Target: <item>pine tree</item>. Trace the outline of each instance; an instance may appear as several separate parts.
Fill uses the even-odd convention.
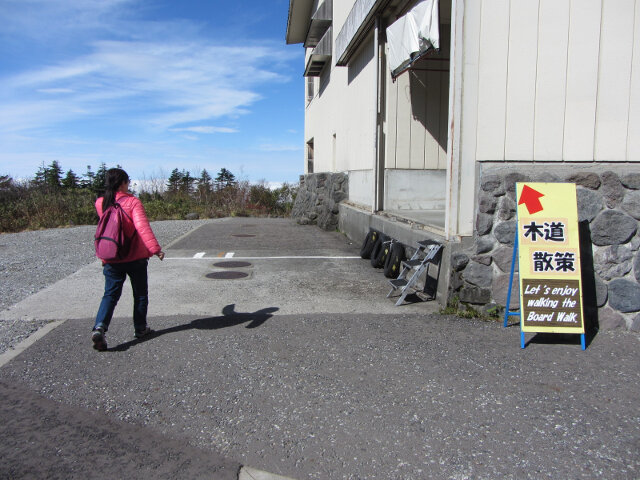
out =
[[[236,183],[235,177],[230,171],[225,168],[221,168],[221,169],[217,176],[215,180],[215,186],[217,190],[220,190],[226,188],[235,186],[237,182]]]
[[[80,187],[83,188],[91,188],[94,182],[95,178],[95,173],[91,170],[91,166],[87,164],[87,170],[85,174],[83,175],[84,179],[80,183]]]
[[[176,167],[171,173],[168,179],[167,188],[167,193],[171,195],[171,194],[175,194],[179,192],[181,184],[182,178],[182,174]]]
[[[45,181],[48,186],[55,190],[60,189],[61,185],[62,175],[63,170],[57,160],[54,160],[45,171]]]
[[[62,181],[62,185],[65,189],[70,190],[79,188],[80,184],[79,181],[79,177],[70,169],[66,174],[66,175]]]
[[[106,165],[103,161],[95,174],[91,187],[94,192],[99,196],[104,194],[106,187],[106,175],[107,169]]]
[[[191,195],[193,188],[193,184],[195,183],[196,179],[190,175],[190,173],[184,170],[183,170],[181,174],[180,188],[180,192],[186,195]]]
[[[212,178],[205,168],[201,173],[200,177],[197,181],[196,185],[196,189],[198,197],[201,202],[207,200],[212,191]]]
[[[45,185],[46,183],[46,168],[44,162],[42,162],[42,164],[38,169],[31,183],[35,186],[37,187],[41,187]]]
[[[14,181],[12,177],[8,175],[0,175],[0,204],[3,202],[7,202],[13,199],[17,193],[17,186]]]

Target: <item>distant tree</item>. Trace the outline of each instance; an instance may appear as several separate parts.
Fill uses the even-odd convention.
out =
[[[225,189],[226,188],[236,186],[237,182],[234,175],[230,171],[225,168],[221,168],[221,169],[216,178],[214,184],[217,190]]]
[[[45,166],[44,161],[37,171],[33,180],[32,179],[32,184],[37,187],[43,187],[55,190],[59,189],[61,187],[62,169],[57,160],[54,160],[49,166]]]
[[[91,188],[93,185],[95,178],[95,174],[92,170],[90,165],[87,165],[87,170],[85,174],[83,175],[84,179],[80,181],[80,187],[83,188]]]
[[[274,190],[278,198],[278,203],[293,203],[297,195],[298,190],[299,186],[296,184],[293,185],[286,182],[282,184],[282,186]]]
[[[291,211],[297,195],[299,186],[297,185],[292,185],[285,182],[281,187],[273,190],[274,195],[276,199],[276,208],[285,213],[287,213]]]
[[[183,170],[181,173],[180,192],[186,195],[190,195],[193,190],[193,186],[196,181],[196,179],[190,175],[188,171]]]
[[[250,186],[250,199],[251,203],[257,206],[265,208],[268,210],[271,210],[275,207],[277,199],[276,195],[267,187],[266,182],[263,181],[258,184]]]
[[[91,188],[98,195],[104,194],[106,187],[106,178],[107,166],[103,161],[94,176]]]
[[[182,174],[176,167],[171,173],[167,181],[167,193],[171,195],[176,194],[180,191],[180,187],[182,182]]]
[[[14,181],[13,178],[8,175],[0,175],[0,202],[7,202],[14,198],[17,193],[18,187]],[[1,205],[0,208],[1,211]]]
[[[41,165],[38,169],[32,181],[32,184],[37,187],[43,187],[46,183],[46,168],[44,163],[43,161]]]
[[[201,202],[205,202],[209,197],[212,191],[212,178],[205,168],[203,169],[200,176],[196,182],[196,191],[197,199]]]
[[[57,160],[54,160],[45,171],[45,177],[47,185],[54,189],[59,189],[61,186],[62,174],[63,170]]]
[[[210,191],[212,188],[212,180],[213,180],[211,176],[206,169],[203,169],[200,176],[197,181],[196,184],[198,190]]]
[[[0,190],[10,189],[13,185],[13,178],[8,175],[0,175]]]
[[[80,179],[70,168],[66,174],[62,181],[62,185],[64,189],[70,190],[79,188],[80,184]]]

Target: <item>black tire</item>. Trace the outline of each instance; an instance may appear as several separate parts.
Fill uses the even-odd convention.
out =
[[[384,268],[384,273],[385,277],[394,279],[397,278],[400,272],[401,264],[405,257],[405,253],[404,246],[399,242],[395,242],[391,248],[386,261]]]
[[[377,268],[384,268],[389,257],[392,245],[393,240],[387,237],[387,241],[383,244],[383,248],[381,250],[379,254],[378,263],[379,267]]]
[[[384,253],[389,251],[389,244],[384,243],[389,241],[389,237],[383,234],[379,234],[379,238],[374,247],[371,254],[371,263],[372,267],[377,268],[382,268],[384,265],[384,260],[386,259],[386,255],[383,256]]]
[[[369,259],[375,244],[378,239],[378,232],[374,230],[370,230],[365,238],[365,239],[361,248],[360,253],[361,258],[365,259]]]

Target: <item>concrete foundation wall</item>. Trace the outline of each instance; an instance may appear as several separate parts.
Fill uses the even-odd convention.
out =
[[[385,174],[385,210],[443,210],[445,205],[446,170],[414,170],[386,169]]]

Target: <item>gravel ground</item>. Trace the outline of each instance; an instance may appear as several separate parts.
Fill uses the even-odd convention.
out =
[[[70,275],[89,263],[96,261],[93,246],[93,236],[95,232],[95,225],[24,232],[12,234],[0,234],[0,311],[4,310],[33,294]],[[0,320],[0,354],[26,338],[47,322],[38,320],[4,321]],[[191,221],[160,221],[150,223],[160,244],[164,247],[181,236],[207,222],[209,220],[195,220]]]
[[[84,319],[70,319],[0,370],[0,404],[3,386],[18,384],[55,403],[80,411],[88,411],[173,438],[182,438],[194,448],[211,449],[244,465],[299,479],[403,479],[506,479],[593,479],[622,480],[640,478],[638,386],[640,382],[638,336],[620,332],[600,332],[584,353],[573,335],[573,343],[542,337],[521,351],[518,328],[505,329],[498,323],[438,315],[368,314],[273,314],[258,319],[246,314],[203,316],[175,315],[152,318],[156,334],[139,343],[131,339],[130,322],[115,322],[109,330],[111,350],[97,355],[87,344]],[[0,438],[40,439],[20,425],[3,435],[2,426],[16,416],[12,410],[0,409]],[[74,452],[69,443],[89,447],[78,432],[60,422],[60,450]],[[7,442],[0,442],[0,458],[9,458]],[[59,457],[49,454],[41,463],[58,462]],[[108,450],[107,459],[119,458],[119,450]],[[112,478],[130,478],[109,470]]]
[[[36,479],[61,480],[103,478],[150,479],[237,480],[240,465],[209,449],[200,449],[189,446],[182,438],[172,438],[150,429],[119,421],[99,412],[66,405],[46,398],[16,382],[0,382],[0,435],[3,439],[0,479]]]
[[[0,369],[0,420],[0,437],[29,444],[24,457],[16,460],[15,443],[0,441],[0,455],[9,465],[47,467],[67,456],[83,461],[94,446],[82,434],[85,421],[65,428],[68,411],[81,410],[171,437],[184,439],[193,448],[214,450],[245,465],[301,479],[496,479],[640,479],[639,336],[625,331],[599,332],[583,352],[575,337],[535,335],[526,349],[520,349],[519,328],[503,328],[500,323],[421,313],[404,314],[402,309],[376,314],[358,312],[237,314],[217,297],[206,314],[164,313],[153,318],[155,334],[142,341],[132,340],[130,322],[114,322],[109,331],[110,351],[98,354],[87,345],[86,318],[73,317]],[[114,440],[101,460],[107,465],[122,451],[110,428],[97,436]],[[33,392],[47,401],[20,400],[23,391]],[[0,478],[25,478],[23,471],[4,473],[0,466]],[[249,297],[254,291],[235,285],[238,298]],[[335,284],[335,272],[328,268],[324,285]],[[291,284],[289,292],[294,299],[306,289]],[[113,478],[135,478],[116,470]],[[45,432],[53,427],[54,448]],[[263,307],[278,305],[278,295]],[[48,477],[46,472],[29,477]],[[17,407],[25,403],[26,414]]]

